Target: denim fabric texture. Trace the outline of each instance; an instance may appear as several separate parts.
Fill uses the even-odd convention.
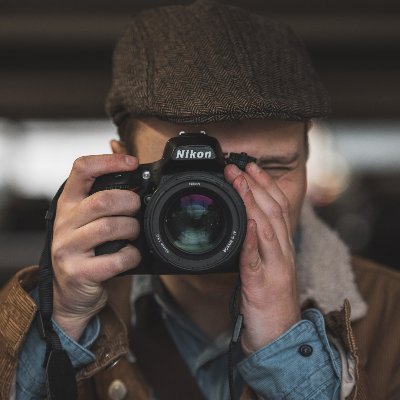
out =
[[[334,346],[330,346],[326,333],[322,314],[317,309],[309,309],[302,313],[302,320],[293,326],[276,340],[254,353],[238,364],[238,370],[246,382],[258,393],[264,397],[274,399],[296,400],[300,399],[315,400],[340,399],[341,365],[340,356]],[[302,346],[311,346],[312,353],[306,356],[301,354]]]
[[[31,327],[19,356],[16,380],[16,399],[27,400],[42,399],[46,396],[45,379],[45,371],[42,365],[44,360],[46,348],[46,343],[42,340],[34,322]],[[95,356],[89,349],[97,338],[100,330],[100,324],[98,316],[92,318],[78,343],[66,335],[53,320],[53,326],[60,339],[63,348],[67,351],[73,366],[78,370],[91,362],[95,361]],[[38,290],[36,287],[31,294],[32,298],[38,303]]]
[[[273,342],[246,358],[238,345],[233,357],[237,365],[235,373],[235,392],[238,398],[246,383],[250,385],[261,397],[277,399],[305,399],[312,400],[339,399],[341,375],[340,356],[336,349],[329,344],[322,315],[318,310],[310,309],[304,312],[301,320]],[[227,350],[231,334],[227,332],[212,340],[205,336],[193,323],[190,319],[178,311],[157,277],[137,276],[134,280],[132,303],[142,295],[152,292],[161,308],[166,327],[204,395],[208,399],[229,400],[229,393],[227,378]],[[20,354],[17,375],[17,400],[41,399],[45,392],[45,380],[42,365],[45,352],[45,344],[40,338],[35,325],[32,325],[27,339]],[[78,343],[70,338],[54,323],[55,329],[59,334],[63,346],[68,352],[74,366],[78,369],[94,361],[94,356],[89,349],[96,339],[100,328],[98,318],[93,318]],[[302,345],[312,346],[312,354],[307,357],[301,355],[299,350]],[[37,291],[32,295],[37,300]]]

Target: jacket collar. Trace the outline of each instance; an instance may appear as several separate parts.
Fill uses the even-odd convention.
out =
[[[318,218],[309,204],[305,203],[302,212],[300,220],[300,247],[297,257],[298,279],[300,291],[300,300],[302,304],[308,300],[313,300],[324,314],[340,309],[343,304],[344,299],[348,298],[352,309],[351,321],[364,317],[367,311],[367,306],[356,285],[351,263],[351,258],[349,250],[336,233]]]

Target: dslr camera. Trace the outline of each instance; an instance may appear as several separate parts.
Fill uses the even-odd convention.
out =
[[[139,220],[141,229],[139,238],[131,243],[138,248],[142,256],[141,264],[127,272],[131,274],[196,274],[229,272],[238,271],[238,257],[246,232],[247,218],[244,204],[238,193],[224,178],[224,167],[231,162],[243,170],[247,163],[256,160],[245,153],[233,153],[225,157],[217,140],[203,132],[197,133],[181,133],[167,142],[161,159],[153,163],[141,164],[136,171],[111,173],[97,178],[93,186],[91,193],[103,190],[118,189],[135,191],[141,198],[141,210],[135,217]],[[128,241],[106,242],[96,248],[96,255],[116,252],[128,243]]]

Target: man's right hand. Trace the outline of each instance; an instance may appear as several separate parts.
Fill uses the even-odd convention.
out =
[[[120,273],[137,266],[141,260],[140,252],[133,245],[128,245],[116,253],[96,256],[94,250],[96,246],[105,242],[124,239],[133,240],[138,237],[140,228],[137,219],[133,218],[140,208],[140,198],[136,193],[125,190],[107,190],[88,195],[96,178],[107,173],[134,170],[139,166],[136,157],[118,154],[109,155],[89,156],[76,159],[64,189],[58,201],[52,248],[52,258],[54,273],[54,299],[53,318],[65,333],[75,340],[79,340],[89,321],[106,304],[107,294],[102,283]]]

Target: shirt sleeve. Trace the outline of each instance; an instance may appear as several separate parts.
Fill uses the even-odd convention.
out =
[[[25,342],[19,354],[18,364],[16,374],[16,386],[15,388],[16,400],[28,400],[41,399],[46,396],[45,379],[45,371],[42,365],[44,360],[46,349],[46,343],[41,338],[34,322],[29,331]],[[52,321],[55,332],[58,334],[63,348],[68,354],[71,360],[73,367],[78,370],[95,361],[95,356],[89,349],[98,337],[100,329],[100,319],[96,316],[91,319],[82,336],[78,342],[66,335],[56,323]],[[31,294],[33,299],[38,303],[38,293],[36,288]]]
[[[292,400],[298,399],[317,400],[336,400],[340,399],[341,369],[340,355],[333,345],[329,343],[322,314],[317,309],[308,309],[302,313],[302,319],[274,341],[243,360],[238,364],[239,372],[247,384],[255,390],[257,394],[263,398],[283,399]]]

